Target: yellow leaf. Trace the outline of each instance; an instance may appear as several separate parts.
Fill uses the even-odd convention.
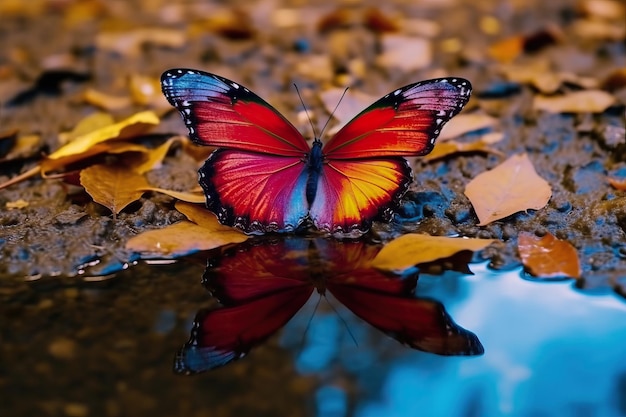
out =
[[[163,229],[153,230],[142,233],[130,239],[126,244],[127,249],[137,252],[170,256],[185,255],[196,251],[207,250],[234,243],[240,243],[245,241],[249,237],[232,229],[228,231],[213,231],[207,228],[188,221],[181,221],[181,222],[171,225]],[[218,223],[216,218],[215,222]]]
[[[151,187],[143,176],[136,173],[131,169],[114,166],[104,165],[94,165],[81,171],[80,176],[80,182],[90,196],[98,203],[103,205],[111,210],[114,214],[118,213],[129,204],[141,198],[146,188]]]
[[[145,156],[145,160],[141,163],[133,167],[134,171],[140,174],[143,174],[151,170],[159,167],[167,154],[172,144],[176,141],[176,137],[172,137],[164,143],[157,147],[152,149],[146,149]]]
[[[485,114],[479,113],[471,113],[469,114],[461,114],[454,117],[443,127],[438,140],[439,142],[449,140],[470,132],[491,128],[497,124],[497,119]]]
[[[480,174],[467,184],[464,194],[469,198],[480,221],[478,225],[482,226],[510,215],[528,209],[541,209],[546,205],[551,196],[551,186],[537,174],[532,163],[526,154],[512,156],[494,169]]]
[[[182,192],[154,187],[148,187],[142,190],[147,191],[151,191],[160,193],[168,195],[182,201],[192,203],[205,203],[206,198],[203,192],[193,193],[195,192]]]
[[[602,113],[615,103],[615,96],[601,90],[583,90],[559,96],[546,96],[536,95],[534,99],[533,105],[535,109],[556,113]]]
[[[76,126],[70,132],[66,132],[59,134],[59,143],[65,144],[81,136],[107,126],[114,124],[115,122],[113,118],[109,113],[99,112],[95,112],[80,120]]]
[[[211,249],[229,244],[244,242],[249,237],[236,229],[220,224],[215,215],[203,207],[193,204],[182,202],[177,202],[175,207],[190,220],[180,222],[162,229],[145,232],[130,239],[125,248],[138,252],[172,256],[188,254],[197,251]]]
[[[397,273],[401,273],[419,264],[431,262],[441,259],[448,258],[462,251],[475,251],[482,250],[495,240],[489,239],[479,239],[457,238],[434,236],[419,234],[406,234],[388,243],[377,255],[372,262],[371,266],[381,270]]]
[[[136,114],[120,122],[106,126],[78,137],[48,156],[48,159],[59,159],[66,156],[78,154],[84,152],[95,145],[110,140],[117,140],[130,138],[144,133],[150,128],[159,123],[159,119],[153,111],[145,111]]]
[[[29,206],[29,202],[26,201],[22,199],[18,199],[17,201],[13,201],[7,202],[5,206],[6,206],[7,209],[19,209],[24,208]]]
[[[490,148],[489,145],[498,141],[504,136],[498,132],[492,132],[492,134],[487,134],[479,139],[472,142],[460,142],[452,140],[441,142],[437,142],[431,152],[422,158],[423,161],[432,161],[456,153],[479,152],[492,153],[499,155],[503,155],[500,151]]]

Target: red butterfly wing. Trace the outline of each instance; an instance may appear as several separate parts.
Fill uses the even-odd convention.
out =
[[[199,313],[195,320],[190,339],[179,352],[175,360],[174,368],[177,373],[195,373],[213,369],[245,356],[250,350],[260,344],[282,327],[294,316],[309,298],[313,290],[313,286],[307,285],[284,290],[237,306],[220,308],[206,312]]]
[[[227,225],[237,227],[248,233],[259,233],[295,230],[307,219],[309,209],[306,197],[306,187],[308,175],[305,164],[298,158],[294,157],[275,156],[234,150],[219,149],[209,157],[199,172],[199,181],[204,190],[207,200],[207,207],[217,215],[220,222]]]
[[[328,288],[332,294],[358,317],[404,344],[416,349],[442,355],[473,355],[482,354],[484,350],[478,338],[471,332],[458,326],[446,312],[443,306],[438,302],[432,300],[402,297],[359,288],[351,285],[345,285],[329,284]]]
[[[323,148],[324,155],[330,159],[376,158],[387,156],[420,156],[429,153],[441,129],[453,116],[460,112],[469,99],[471,92],[471,82],[461,78],[443,78],[418,82],[398,89],[377,101],[358,115],[338,132]]]
[[[172,69],[162,74],[161,83],[163,92],[168,101],[179,110],[188,129],[191,139],[198,144],[285,156],[301,157],[309,151],[309,147],[305,140],[295,127],[269,104],[248,89],[234,82],[216,75],[196,70],[184,69]]]
[[[370,227],[371,221],[377,219],[388,220],[393,210],[399,202],[402,196],[407,190],[411,181],[411,170],[407,162],[402,158],[381,158],[377,159],[347,160],[330,160],[322,168],[318,181],[316,195],[310,210],[310,216],[315,226],[319,229],[332,232],[349,233],[353,231],[366,232]]]

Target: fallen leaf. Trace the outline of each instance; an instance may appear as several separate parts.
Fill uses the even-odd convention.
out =
[[[373,260],[371,266],[378,269],[400,274],[412,268],[416,265],[432,262],[441,259],[448,258],[462,251],[478,251],[483,249],[493,242],[493,239],[480,239],[458,238],[425,235],[423,234],[405,234],[385,245]]]
[[[156,78],[137,74],[134,74],[129,77],[128,86],[132,100],[136,104],[142,106],[150,106],[151,108],[159,110],[171,107],[164,95],[161,93],[160,80]]]
[[[425,38],[392,34],[387,34],[382,37],[382,53],[377,57],[376,61],[379,66],[383,68],[394,68],[406,72],[414,71],[425,68],[431,65],[433,58],[433,51],[432,42]]]
[[[243,242],[248,239],[246,235],[235,229],[220,224],[214,214],[204,208],[191,204],[178,202],[175,207],[193,221],[183,221],[162,229],[148,231],[132,238],[126,244],[127,249],[143,253],[170,256],[180,256],[203,250],[207,250],[230,244]]]
[[[454,117],[443,127],[438,139],[439,142],[444,141],[461,136],[462,135],[470,132],[477,131],[494,127],[497,123],[497,119],[488,115],[481,113],[472,113],[468,114],[461,114]]]
[[[59,143],[63,144],[63,145],[76,139],[77,138],[86,134],[113,124],[115,123],[113,116],[108,113],[102,112],[94,112],[80,120],[70,132],[64,132],[59,134]]]
[[[614,104],[615,100],[614,96],[602,90],[587,90],[583,91],[578,91],[558,96],[549,96],[535,95],[533,105],[535,109],[556,113],[601,113]]]
[[[48,159],[58,159],[65,156],[77,154],[85,151],[96,144],[111,140],[118,140],[130,138],[146,132],[149,129],[159,123],[159,119],[155,113],[151,111],[145,111],[136,114],[126,119],[114,124],[106,126],[78,137],[64,146],[60,148],[48,156]]]
[[[154,187],[148,187],[146,188],[142,188],[143,191],[151,191],[160,193],[165,194],[182,201],[192,203],[206,203],[206,198],[205,194],[201,191],[197,192],[192,192],[190,191],[186,192],[182,192]]]
[[[480,221],[479,226],[483,226],[492,222],[506,217],[512,214],[529,209],[541,209],[546,205],[552,194],[550,185],[536,173],[534,167],[526,154],[512,156],[494,169],[480,174],[468,183],[464,192],[471,202]]]
[[[5,205],[6,208],[10,210],[13,209],[21,209],[29,206],[29,202],[26,201],[22,199],[17,199],[19,200],[7,202]]]
[[[143,194],[145,189],[150,187],[146,179],[141,175],[136,173],[130,168],[116,166],[102,165],[96,165],[83,169],[80,174],[80,182],[88,194],[92,197],[94,201],[110,209],[115,216],[118,213],[129,204],[139,199]]]
[[[92,88],[87,88],[82,96],[82,99],[89,104],[108,111],[113,111],[123,109],[131,106],[132,102],[131,98],[127,96],[115,96],[98,91]]]
[[[10,146],[10,150],[0,159],[0,161],[8,161],[27,158],[35,156],[41,151],[42,145],[41,136],[37,134],[17,135],[16,131],[16,136],[11,140],[3,140],[6,144]],[[2,144],[4,147],[5,143]]]
[[[454,154],[459,153],[478,152],[491,153],[502,156],[504,155],[499,151],[490,147],[490,145],[502,139],[503,135],[501,132],[493,132],[483,136],[477,140],[470,142],[460,142],[452,140],[441,142],[437,142],[431,152],[422,158],[423,161],[427,162],[448,156]]]
[[[619,191],[626,191],[626,179],[622,178],[615,178],[609,177],[608,180],[609,184]]]
[[[572,245],[566,241],[560,240],[549,233],[542,237],[539,237],[527,232],[520,232],[518,239],[518,249],[524,268],[534,276],[540,278],[551,278],[564,277],[579,278],[581,275],[580,263],[576,249]]]
[[[147,44],[151,44],[165,47],[174,48],[184,47],[188,37],[184,31],[175,29],[155,28],[140,28],[132,31],[112,32],[100,32],[96,37],[96,45],[99,50],[108,50],[117,52],[123,55],[135,56],[140,55],[142,47]]]
[[[497,42],[490,46],[487,50],[488,55],[492,58],[500,62],[511,62],[523,52],[524,46],[524,38],[521,36],[515,36]]]
[[[147,149],[143,154],[144,161],[132,167],[134,171],[140,174],[143,174],[151,170],[156,169],[161,166],[162,162],[165,158],[172,144],[176,141],[178,137],[172,137],[164,143],[157,147],[152,149]]]

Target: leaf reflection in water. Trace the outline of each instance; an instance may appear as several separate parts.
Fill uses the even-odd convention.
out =
[[[364,321],[411,348],[440,355],[480,355],[485,351],[476,335],[456,324],[437,300],[414,297],[417,275],[406,276],[386,275],[368,266],[381,248],[358,241],[341,241],[320,238],[310,239],[292,237],[246,243],[227,254],[209,260],[203,279],[204,285],[220,303],[221,307],[200,311],[195,318],[190,339],[177,354],[174,366],[175,372],[188,374],[206,371],[225,365],[244,356],[253,348],[261,344],[282,327],[302,308],[314,291],[325,297],[328,292]]]

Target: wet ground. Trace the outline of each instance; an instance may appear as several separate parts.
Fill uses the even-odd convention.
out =
[[[398,410],[426,408],[453,415],[552,415],[563,406],[568,415],[626,415],[624,370],[618,366],[626,266],[626,196],[607,180],[625,181],[626,32],[623,5],[616,1],[501,2],[497,1],[393,2],[380,5],[368,2],[240,2],[239,7],[211,2],[142,2],[56,1],[6,2],[0,4],[0,182],[26,171],[59,146],[59,133],[73,129],[81,118],[103,107],[118,120],[153,107],[163,120],[144,141],[155,146],[173,135],[187,133],[179,115],[154,97],[115,106],[113,97],[87,100],[84,92],[90,88],[114,97],[129,97],[129,80],[139,76],[157,78],[164,70],[175,67],[199,68],[241,82],[269,101],[306,133],[309,128],[292,85],[296,82],[319,130],[328,117],[319,95],[333,87],[350,87],[377,98],[400,86],[423,79],[451,75],[468,78],[475,88],[466,112],[492,116],[496,123],[465,134],[460,140],[470,141],[486,133],[503,133],[502,140],[489,146],[500,153],[459,154],[432,162],[412,161],[416,180],[392,224],[377,224],[365,240],[380,243],[407,231],[499,239],[480,255],[491,268],[473,277],[419,278],[416,293],[440,301],[453,321],[478,337],[487,354],[476,357],[444,357],[408,349],[352,317],[320,309],[306,331],[317,298],[282,332],[273,336],[244,359],[199,376],[186,377],[172,373],[174,357],[190,336],[196,312],[217,305],[201,284],[207,254],[166,266],[133,265],[139,256],[125,249],[128,239],[145,230],[163,227],[183,218],[170,197],[150,192],[115,216],[91,199],[70,176],[60,180],[33,177],[0,191],[0,407],[14,415],[316,415],[381,415],[404,415]],[[553,190],[546,208],[522,212],[481,227],[463,188],[473,177],[524,151]],[[551,233],[575,246],[581,259],[582,276],[579,280],[540,284],[522,280],[516,239],[519,232]],[[173,147],[161,168],[146,175],[152,185],[183,191],[197,186],[197,162],[180,146]],[[535,108],[535,97],[601,89],[615,100],[606,110],[549,112]],[[552,394],[541,403],[527,399],[549,390]],[[435,395],[437,389],[451,394],[458,402]],[[600,381],[594,388],[576,382]],[[27,146],[18,145],[29,136],[35,139]],[[516,272],[502,276],[493,270],[511,270]],[[504,39],[514,39],[504,47],[495,48]],[[22,199],[27,206],[11,208]]]

